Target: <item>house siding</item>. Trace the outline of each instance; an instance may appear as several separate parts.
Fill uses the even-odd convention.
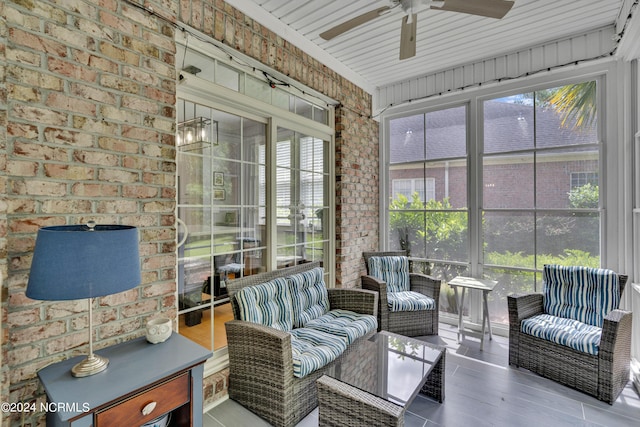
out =
[[[86,301],[48,302],[30,300],[24,296],[36,233],[40,226],[88,222],[130,224],[139,227],[143,284],[133,290],[99,299],[94,312],[97,325],[94,334],[96,349],[144,335],[145,320],[161,313],[176,319],[175,282],[176,271],[175,244],[176,165],[174,141],[176,86],[174,27],[165,20],[185,23],[334,99],[342,104],[336,109],[336,194],[337,286],[354,287],[363,268],[361,253],[378,247],[378,123],[370,118],[372,96],[222,1],[146,1],[156,15],[152,15],[122,0],[17,1],[1,2],[0,37],[0,184],[3,190],[0,205],[0,235],[2,286],[2,400],[9,402],[44,401],[45,395],[35,373],[42,367],[86,352],[87,336]],[[205,397],[208,403],[226,394],[226,373],[222,371],[205,379]],[[25,425],[44,425],[44,413],[26,415]],[[3,414],[5,424],[21,425],[21,414]]]

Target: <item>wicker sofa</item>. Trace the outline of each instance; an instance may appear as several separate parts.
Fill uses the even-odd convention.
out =
[[[235,319],[225,324],[227,336],[229,360],[229,397],[276,426],[294,426],[317,406],[317,393],[316,380],[329,370],[358,342],[375,335],[377,327],[377,293],[359,289],[327,289],[324,283],[321,263],[314,262],[231,280],[227,284]]]
[[[384,252],[364,252],[363,256],[368,274],[361,277],[362,288],[379,293],[378,306],[378,329],[387,331],[410,337],[438,334],[439,320],[439,301],[441,281],[426,275],[409,272],[408,261],[405,251],[388,251]],[[392,307],[391,294],[398,287],[391,283],[393,277],[398,277],[394,272],[388,274],[380,273],[378,268],[371,269],[371,263],[373,259],[392,259],[399,257],[404,258],[403,271],[407,281],[404,285],[406,293],[417,293],[419,298],[429,301],[428,308],[423,307],[419,309],[400,307]],[[403,303],[407,301],[403,298],[399,299]],[[409,305],[414,304],[410,300]]]
[[[628,277],[609,270],[580,267],[568,267],[545,265],[543,272],[543,293],[517,294],[508,296],[509,326],[509,363],[529,370],[543,376],[591,395],[602,401],[613,404],[629,379],[632,313],[617,309]]]

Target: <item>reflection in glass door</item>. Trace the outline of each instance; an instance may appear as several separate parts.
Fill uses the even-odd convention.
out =
[[[178,100],[177,152],[178,283],[179,332],[209,349],[216,350],[226,346],[224,322],[233,318],[226,288],[226,280],[266,270],[265,246],[266,242],[265,193],[265,166],[266,124],[183,100]]]

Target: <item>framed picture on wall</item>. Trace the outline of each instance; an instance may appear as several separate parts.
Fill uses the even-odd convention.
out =
[[[226,196],[225,191],[224,189],[214,189],[213,192],[213,200],[224,200]]]
[[[222,172],[214,172],[213,181],[213,185],[216,186],[223,186],[224,184],[224,173]]]

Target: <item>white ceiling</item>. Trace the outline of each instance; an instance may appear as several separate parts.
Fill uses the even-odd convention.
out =
[[[400,81],[446,69],[485,58],[492,57],[615,24],[624,0],[517,0],[509,13],[501,20],[445,11],[425,10],[418,13],[417,56],[402,61],[398,59],[400,39],[400,25],[403,13],[399,7],[389,13],[329,41],[320,38],[319,34],[336,25],[370,10],[391,4],[391,0],[229,0],[230,4],[369,91]]]

